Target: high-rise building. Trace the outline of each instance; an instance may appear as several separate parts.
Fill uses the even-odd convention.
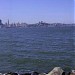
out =
[[[2,25],[2,20],[0,18],[0,25]]]
[[[2,20],[0,18],[0,28],[4,27],[3,26]]]
[[[8,20],[8,26],[9,24],[9,18]]]

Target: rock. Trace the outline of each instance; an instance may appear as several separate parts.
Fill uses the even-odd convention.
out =
[[[75,70],[72,70],[72,73],[75,74]]]
[[[66,75],[75,75],[75,70],[73,70]]]
[[[39,75],[39,73],[37,72],[32,72],[31,75]]]
[[[46,75],[46,73],[41,73],[38,75]]]
[[[65,75],[65,72],[63,72],[62,75]]]
[[[52,71],[45,75],[62,75],[62,74],[64,71],[59,67],[55,67]]]
[[[72,73],[70,72],[69,71],[67,75],[70,75]]]
[[[1,72],[0,75],[3,75]]]
[[[24,74],[19,74],[22,75],[31,75],[31,73],[26,73]]]
[[[19,75],[17,73],[9,72],[4,74],[2,75]]]

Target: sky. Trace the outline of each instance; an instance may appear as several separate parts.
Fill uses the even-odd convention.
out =
[[[74,11],[75,13],[74,8],[75,10],[74,5],[75,0],[0,0],[0,19],[1,19],[3,23],[7,22],[8,18],[10,22],[10,23],[15,22],[15,23],[20,22],[32,23],[36,23],[40,21],[42,21],[50,23],[74,23],[74,16],[75,18]]]

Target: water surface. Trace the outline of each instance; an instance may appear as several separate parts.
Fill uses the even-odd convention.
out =
[[[15,72],[21,72],[19,73],[24,72],[34,71],[43,72],[48,72],[56,66],[59,66],[66,70],[71,70],[69,69],[75,68],[74,65],[75,67],[75,37],[74,39],[75,35],[75,31],[74,30],[75,28],[70,27],[66,27],[60,28],[58,27],[54,28],[56,27],[52,27],[50,28],[4,28],[0,29],[0,72],[6,72],[10,71]]]

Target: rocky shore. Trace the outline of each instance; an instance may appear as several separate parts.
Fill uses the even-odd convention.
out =
[[[13,72],[3,73],[5,74],[0,73],[0,75],[75,75],[75,70],[73,70],[70,72],[66,72],[60,67],[55,67],[53,70],[48,73],[38,73],[38,72],[26,73],[20,74]]]

